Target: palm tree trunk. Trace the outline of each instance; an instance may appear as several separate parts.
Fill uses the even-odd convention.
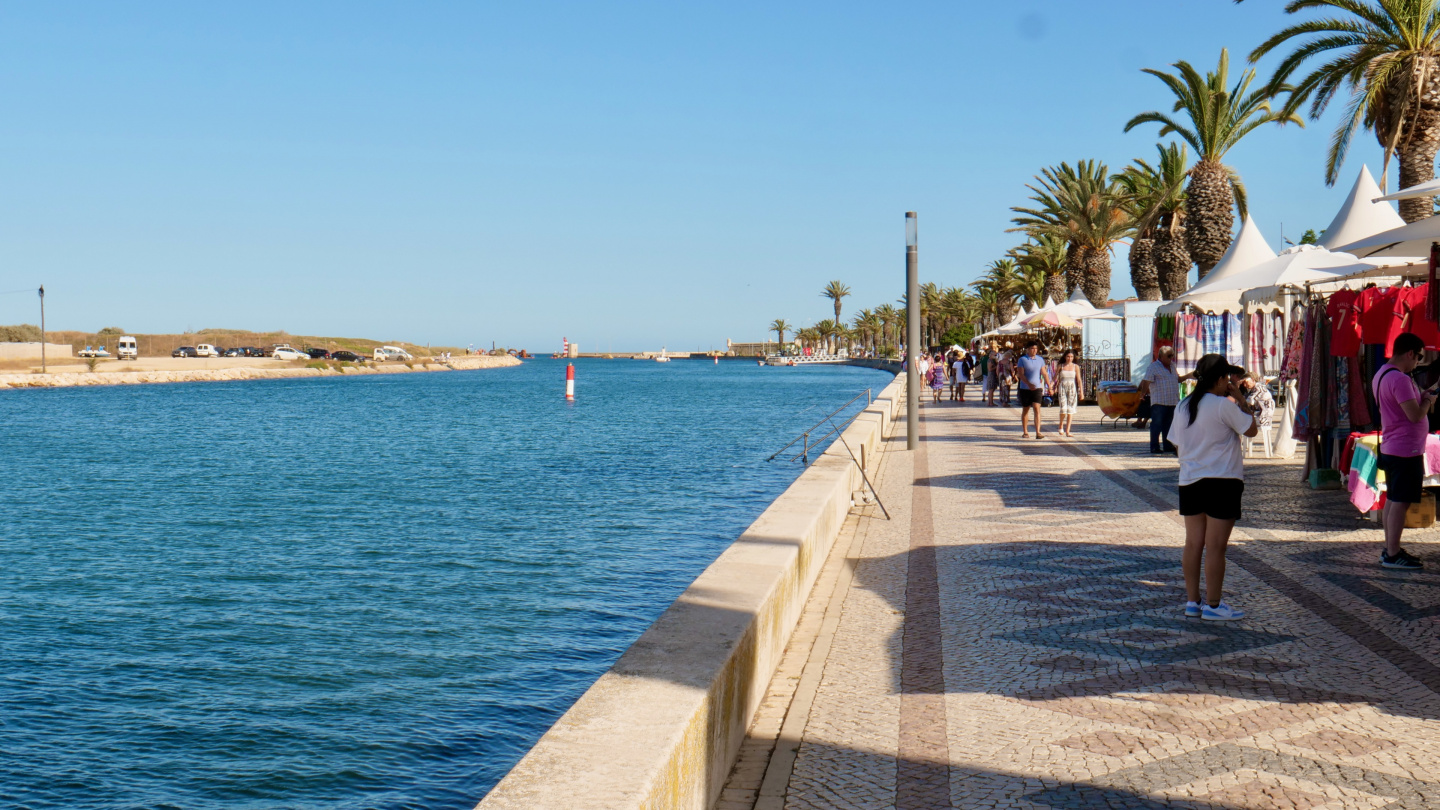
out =
[[[1155,240],[1152,250],[1152,258],[1156,266],[1161,294],[1165,300],[1172,300],[1185,292],[1189,288],[1188,279],[1189,271],[1192,263],[1185,245],[1185,226],[1177,224],[1162,224],[1155,236]]]
[[[1082,268],[1081,287],[1092,306],[1103,308],[1109,299],[1111,283],[1111,270],[1108,251],[1083,245],[1078,251],[1078,260]]]
[[[1085,269],[1082,257],[1085,251],[1082,246],[1072,242],[1067,249],[1065,264],[1065,288],[1064,295],[1053,299],[1057,303],[1068,298],[1075,289],[1083,285]]]
[[[1404,189],[1433,179],[1435,158],[1440,144],[1440,60],[1425,60],[1426,78],[1418,111],[1407,127],[1407,137],[1396,148],[1399,161],[1399,187]],[[1408,224],[1434,215],[1434,197],[1424,197],[1399,201],[1399,213]]]
[[[1066,299],[1067,274],[1060,272],[1046,273],[1043,295],[1057,303]]]
[[[1198,278],[1202,280],[1223,256],[1230,246],[1234,221],[1233,207],[1234,201],[1228,174],[1223,165],[1214,160],[1202,159],[1191,169],[1186,201],[1186,246],[1189,254],[1198,267]]]
[[[1132,284],[1139,299],[1143,301],[1161,300],[1161,292],[1157,268],[1153,256],[1154,240],[1151,236],[1135,237],[1131,244],[1128,257]]]

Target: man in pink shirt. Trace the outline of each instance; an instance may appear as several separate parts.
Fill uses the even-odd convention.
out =
[[[1399,546],[1409,505],[1419,502],[1423,493],[1424,455],[1428,431],[1427,413],[1437,398],[1434,389],[1420,390],[1411,376],[1424,351],[1424,343],[1417,335],[1408,332],[1400,335],[1394,341],[1391,360],[1377,372],[1373,382],[1373,389],[1381,417],[1382,429],[1379,464],[1386,476],[1387,501],[1383,514],[1386,547],[1381,556],[1381,566],[1388,568],[1419,570],[1424,564]]]

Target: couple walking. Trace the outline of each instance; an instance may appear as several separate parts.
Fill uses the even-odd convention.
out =
[[[1073,417],[1078,409],[1079,400],[1082,394],[1080,370],[1073,350],[1065,350],[1053,375],[1047,361],[1039,355],[1040,343],[1032,341],[1025,346],[1025,352],[1016,363],[1016,375],[1019,385],[1019,402],[1021,410],[1022,436],[1030,436],[1028,422],[1033,417],[1035,439],[1042,439],[1046,437],[1041,431],[1041,407],[1044,394],[1049,391],[1056,393],[1060,411],[1058,429],[1061,436],[1073,436]]]

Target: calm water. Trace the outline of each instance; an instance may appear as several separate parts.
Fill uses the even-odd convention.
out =
[[[75,808],[471,807],[712,559],[799,473],[800,465],[763,462],[779,445],[864,388],[884,385],[889,375],[855,368],[768,369],[742,362],[578,361],[578,403],[563,402],[563,363],[541,359],[513,369],[325,380],[213,383],[0,393],[0,476],[6,496],[0,535],[0,806]]]

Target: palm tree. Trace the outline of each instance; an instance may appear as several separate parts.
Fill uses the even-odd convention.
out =
[[[826,285],[821,295],[832,300],[834,308],[834,322],[839,324],[841,319],[842,299],[850,295],[850,290],[848,286],[837,280],[833,280]]]
[[[1183,224],[1188,155],[1184,144],[1156,145],[1160,157],[1154,167],[1139,158],[1114,177],[1125,190],[1125,206],[1137,225],[1129,253],[1132,284],[1141,300],[1173,299],[1187,288],[1190,257],[1184,246],[1184,228]]]
[[[934,321],[942,295],[941,290],[936,282],[926,282],[920,288],[921,296],[920,305],[922,340],[924,346],[933,345],[935,336]]]
[[[1027,185],[1037,206],[1033,208],[1016,207],[1011,209],[1022,215],[1011,220],[1018,226],[1011,231],[1024,231],[1033,235],[1044,234],[1064,240],[1067,244],[1066,265],[1067,293],[1080,286],[1093,306],[1101,307],[1108,300],[1110,289],[1110,252],[1114,243],[1129,236],[1133,224],[1124,207],[1122,189],[1110,176],[1106,165],[1086,159],[1072,168],[1069,164],[1046,168],[1036,179],[1040,186]]]
[[[1014,285],[1015,292],[1022,305],[1026,301],[1037,307],[1043,304],[1045,296],[1046,273],[1041,269],[1020,265],[1017,261],[1017,275]]]
[[[834,354],[834,344],[837,333],[838,325],[834,320],[826,319],[819,322],[815,325],[815,329],[818,336],[825,344],[827,353]]]
[[[1309,57],[1327,54],[1328,61],[1317,66],[1290,89],[1284,112],[1291,113],[1310,100],[1309,118],[1317,120],[1344,85],[1351,94],[1348,106],[1332,136],[1326,164],[1326,185],[1335,184],[1353,134],[1362,126],[1373,131],[1383,150],[1386,170],[1392,154],[1399,158],[1399,187],[1405,188],[1433,179],[1435,157],[1440,144],[1440,17],[1435,0],[1306,0],[1288,3],[1285,11],[1292,14],[1307,8],[1337,10],[1342,16],[1310,20],[1282,29],[1259,46],[1248,56],[1251,64],[1289,41],[1307,37],[1279,64],[1266,92],[1281,93],[1290,77]],[[1432,197],[1401,200],[1399,213],[1407,223],[1432,215]]]
[[[785,333],[791,329],[791,325],[785,319],[776,319],[769,325],[769,331],[773,331],[777,333],[778,351],[783,353],[785,344]]]
[[[1253,69],[1244,71],[1236,83],[1228,88],[1228,50],[1222,49],[1217,69],[1203,76],[1184,60],[1173,63],[1178,75],[1147,68],[1143,71],[1159,78],[1177,97],[1171,113],[1185,112],[1190,127],[1172,115],[1152,110],[1133,117],[1125,126],[1126,132],[1144,123],[1159,123],[1161,137],[1175,133],[1196,150],[1198,161],[1189,171],[1190,180],[1186,192],[1186,246],[1197,266],[1202,280],[1229,248],[1234,220],[1233,205],[1243,219],[1246,212],[1246,192],[1237,171],[1221,163],[1227,152],[1254,129],[1271,122],[1304,124],[1302,120],[1287,109],[1273,110],[1270,104],[1272,93],[1290,89],[1282,85],[1248,91],[1256,75]],[[1296,0],[1305,4],[1316,0]]]
[[[1038,300],[1032,298],[1038,306],[1048,297],[1058,302],[1065,297],[1065,284],[1064,275],[1067,253],[1067,243],[1065,239],[1045,233],[1030,234],[1030,241],[1011,249],[1008,253],[1016,262],[1023,274],[1039,274],[1043,280],[1043,290]]]
[[[997,316],[1004,322],[1013,318],[1016,310],[1016,298],[1023,293],[1020,288],[1022,278],[1014,259],[1006,258],[993,261],[988,265],[985,275],[970,285],[978,290],[987,289],[994,291],[997,304]]]
[[[898,335],[892,343],[890,336],[891,327],[897,324],[899,319],[897,311],[893,305],[887,303],[875,308],[875,315],[880,319],[882,334],[882,343],[893,345],[899,345]]]

